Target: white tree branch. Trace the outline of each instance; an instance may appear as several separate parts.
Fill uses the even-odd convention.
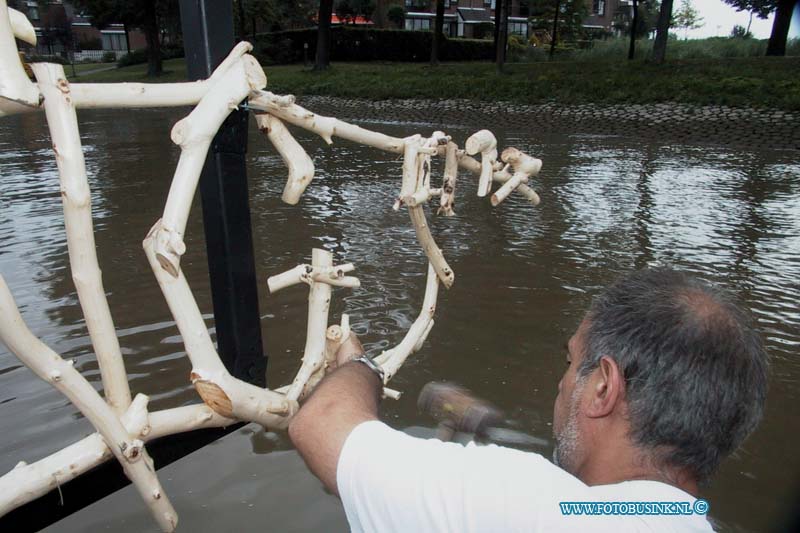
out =
[[[301,146],[290,133],[281,120],[267,113],[257,113],[255,117],[260,131],[264,132],[277,151],[288,168],[288,178],[282,194],[282,200],[288,204],[294,205],[299,202],[300,197],[314,177],[314,165],[312,160]]]
[[[99,365],[106,399],[116,413],[121,414],[128,408],[131,398],[127,377],[118,340],[103,286],[101,272],[98,264],[91,212],[91,199],[75,109],[71,101],[69,86],[62,65],[40,63],[32,66],[41,91],[45,98],[44,107],[51,134],[53,148],[58,166],[65,225],[72,276]]]
[[[174,125],[171,135],[173,142],[181,147],[181,155],[171,185],[162,219],[161,233],[155,240],[156,254],[163,268],[175,277],[180,267],[180,257],[185,251],[183,237],[192,201],[210,143],[223,121],[251,91],[263,87],[267,80],[260,66],[252,56],[246,55],[232,61],[224,76],[217,81],[189,115]]]
[[[177,523],[177,516],[168,498],[164,493],[143,443],[140,439],[132,439],[120,419],[79,372],[73,368],[72,361],[65,361],[33,335],[25,325],[4,279],[0,275],[0,338],[17,357],[40,378],[49,383],[67,397],[93,425],[102,436],[149,508],[160,527],[165,531],[173,531]]]

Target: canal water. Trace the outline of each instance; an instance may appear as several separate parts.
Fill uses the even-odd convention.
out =
[[[360,121],[360,125],[397,136],[443,128],[461,144],[475,129],[491,128],[502,147],[515,146],[544,160],[544,169],[534,184],[543,202],[534,208],[515,195],[497,209],[475,196],[477,179],[462,173],[458,182],[455,218],[429,216],[431,228],[457,276],[453,288],[440,294],[435,326],[423,348],[405,365],[391,386],[406,392],[400,402],[385,401],[382,415],[394,428],[432,427],[434,422],[416,411],[415,397],[426,381],[446,379],[461,383],[503,408],[510,426],[548,442],[536,451],[550,455],[552,407],[564,363],[563,344],[578,324],[593,295],[621,273],[650,265],[675,265],[728,287],[753,310],[773,360],[765,420],[740,451],[726,461],[705,494],[718,527],[727,531],[761,531],[777,527],[797,505],[800,459],[796,449],[800,423],[800,163],[797,151],[771,151],[646,141],[639,137],[551,133],[502,118],[483,124],[455,109],[437,124],[388,106],[383,120]],[[316,163],[317,175],[297,207],[279,201],[286,173],[280,158],[251,124],[248,153],[251,203],[262,321],[270,388],[288,383],[299,365],[304,343],[307,291],[299,286],[268,296],[265,278],[309,260],[312,246],[331,249],[337,262],[355,262],[362,288],[333,290],[332,322],[344,311],[373,354],[398,342],[417,315],[422,298],[426,262],[406,213],[390,209],[400,185],[400,163],[394,156],[341,141],[329,147],[311,134],[295,132]],[[153,410],[196,402],[181,339],[142,252],[141,241],[162,210],[179,150],[169,141],[169,129],[187,110],[83,111],[79,116],[92,193],[93,213],[100,264],[133,392],[149,394]],[[31,330],[63,357],[74,359],[76,367],[99,389],[100,377],[70,275],[56,168],[43,113],[0,120],[0,268]],[[36,378],[0,345],[0,473],[22,460],[32,462],[86,435],[92,429],[65,398]],[[182,266],[212,332],[213,322],[200,209],[197,200],[191,214]],[[302,469],[284,432],[251,436],[248,454],[269,456],[272,466],[286,457],[296,470]],[[204,477],[237,480],[225,465],[206,464]],[[343,109],[328,101],[316,107],[308,107],[331,115]],[[236,522],[236,511],[222,504],[215,512]],[[272,499],[279,501],[286,493],[276,483]],[[358,109],[351,106],[349,119],[359,122]],[[298,512],[288,505],[284,523]],[[302,490],[323,490],[313,482]]]

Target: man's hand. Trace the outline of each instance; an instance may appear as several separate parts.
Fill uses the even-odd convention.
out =
[[[351,331],[349,335],[343,343],[338,349],[336,353],[336,367],[339,367],[352,360],[364,354],[365,353],[362,345],[356,334]]]

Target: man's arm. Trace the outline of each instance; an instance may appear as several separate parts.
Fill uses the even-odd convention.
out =
[[[338,495],[336,474],[339,457],[344,444],[351,431],[362,422],[377,420],[382,384],[380,378],[364,364],[357,362],[348,362],[361,347],[356,338],[357,347],[343,345],[337,355],[340,366],[322,380],[310,397],[289,423],[289,436],[310,470],[318,477],[329,490]]]

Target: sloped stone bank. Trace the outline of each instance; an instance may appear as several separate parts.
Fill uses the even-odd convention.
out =
[[[485,128],[498,123],[507,127],[546,132],[614,135],[666,142],[725,145],[763,149],[800,150],[800,113],[787,111],[717,106],[702,106],[672,103],[619,105],[569,105],[555,104],[527,105],[499,102],[479,102],[467,100],[416,100],[412,99],[376,101],[319,96],[302,97],[300,104],[322,114],[330,114],[345,120],[368,120],[416,123],[478,125]]]

